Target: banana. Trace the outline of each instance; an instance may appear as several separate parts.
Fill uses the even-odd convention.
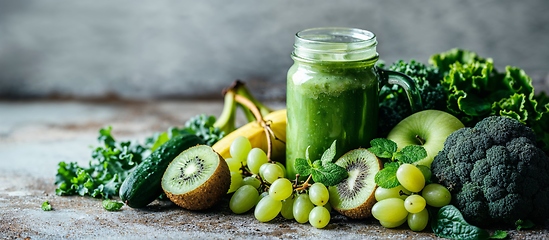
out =
[[[213,145],[212,148],[217,152],[225,159],[230,158],[230,147],[235,138],[239,136],[243,136],[249,139],[253,148],[255,147],[263,149],[267,153],[268,146],[267,137],[261,124],[257,121],[252,121],[231,132]],[[264,117],[265,122],[269,125],[276,139],[271,136],[272,143],[271,160],[280,161],[284,162],[285,158],[286,125],[287,120],[286,115],[286,109],[282,109],[271,112]]]

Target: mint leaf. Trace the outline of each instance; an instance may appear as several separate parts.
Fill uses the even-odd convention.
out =
[[[382,158],[387,158],[392,159],[393,155],[397,150],[397,144],[393,141],[388,139],[382,138],[377,138],[370,141],[370,143],[371,147],[367,149],[377,156],[377,157]]]
[[[322,163],[333,162],[333,160],[336,154],[336,140],[334,140],[329,149],[326,150],[323,154],[321,158]]]
[[[327,186],[333,186],[337,184],[347,177],[348,173],[346,169],[331,162],[327,162],[322,164],[320,168],[316,168],[312,169],[311,174],[312,174],[312,178],[315,182],[319,182]],[[321,163],[323,162],[317,161]]]
[[[121,209],[121,207],[125,204],[121,203],[123,202],[113,201],[109,199],[104,199],[102,203],[103,208],[107,210],[108,211],[117,211]]]
[[[409,145],[405,147],[395,155],[395,159],[404,163],[414,163],[427,157],[427,153],[423,146],[416,145]]]
[[[507,237],[507,232],[502,230],[496,230],[490,237],[490,239],[506,239]]]
[[[377,173],[375,177],[375,183],[380,187],[390,189],[388,188],[393,188],[399,186],[400,184],[397,178],[396,177],[396,172],[399,166],[400,165],[396,162],[390,162],[385,164],[384,168]]]
[[[51,211],[52,209],[52,207],[50,203],[48,202],[50,201],[44,201],[41,206],[41,209],[44,211]]]
[[[312,161],[310,160],[309,151],[310,146],[309,145],[306,149],[306,159],[308,163],[308,165],[312,166]]]
[[[321,160],[317,160],[313,162],[312,168],[315,169],[321,169],[323,165]]]
[[[297,158],[295,161],[295,166],[294,166],[297,173],[301,176],[307,176],[311,174],[311,165],[309,165],[309,161],[306,159],[301,158]]]

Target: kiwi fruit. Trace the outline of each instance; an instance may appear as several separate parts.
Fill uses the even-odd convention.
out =
[[[344,216],[355,219],[362,219],[371,216],[371,210],[376,201],[374,194],[377,187],[375,180],[375,175],[382,169],[382,163],[375,155],[366,149],[362,148],[357,148],[346,153],[334,163],[346,169],[348,173],[348,177],[335,186],[329,186],[330,202],[333,208]]]
[[[205,145],[197,145],[182,152],[169,164],[162,178],[161,185],[168,198],[177,205],[188,210],[202,210],[210,208],[218,202],[227,192],[230,186],[231,177],[228,166],[223,158],[209,146]]]

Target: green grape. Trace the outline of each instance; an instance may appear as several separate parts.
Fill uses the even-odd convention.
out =
[[[449,204],[451,201],[451,194],[447,188],[440,184],[435,183],[431,183],[431,184],[426,185],[422,192],[422,195],[425,199],[427,204],[434,207],[442,207]]]
[[[231,180],[230,187],[227,193],[232,193],[234,192],[242,186],[242,180],[243,182],[242,175],[241,176],[240,172],[230,172]]]
[[[270,195],[269,194],[268,192],[262,192],[259,196],[257,200],[257,203],[263,198],[266,196]]]
[[[275,162],[276,165],[280,166],[285,174],[285,176],[287,172],[285,166],[285,165],[279,162]],[[291,177],[287,177],[288,179],[293,180],[295,179],[295,176]]]
[[[246,137],[242,136],[237,136],[233,141],[230,146],[229,152],[230,152],[231,157],[236,159],[244,163],[246,161],[247,157],[248,154],[252,147],[250,142]]]
[[[271,184],[276,180],[279,178],[284,178],[285,176],[283,169],[279,166],[275,164],[271,163],[267,163],[267,167],[266,165],[263,169],[262,168],[263,172],[260,172],[260,176],[267,182]]]
[[[256,188],[257,190],[260,187],[261,183],[261,181],[254,176],[247,176],[246,178],[245,176],[242,182],[242,185],[250,185]]]
[[[300,194],[295,198],[293,206],[293,215],[295,220],[299,223],[304,223],[308,222],[309,218],[310,211],[314,208],[314,204],[310,201],[309,196],[308,194],[304,193]]]
[[[239,172],[242,166],[242,162],[237,159],[233,158],[227,158],[225,160],[228,166],[230,171],[233,172]]]
[[[269,163],[265,163],[261,165],[259,169],[259,173],[256,175],[259,175],[262,179],[263,177],[262,173],[265,171],[266,167],[270,165],[272,163],[267,162]]]
[[[316,206],[310,211],[309,216],[309,222],[313,227],[318,228],[323,228],[329,223],[330,219],[330,213],[325,207],[321,206]]]
[[[273,199],[282,201],[283,200],[291,196],[291,195],[293,191],[293,185],[291,181],[285,178],[279,178],[274,181],[271,185],[269,189],[269,194]]]
[[[276,217],[280,212],[282,207],[282,203],[280,200],[276,200],[271,197],[272,196],[266,195],[268,196],[263,197],[258,203],[255,208],[254,213],[255,218],[261,222],[266,222],[270,221]]]
[[[412,192],[416,192],[416,193],[421,191],[425,185],[425,178],[422,172],[414,165],[405,163],[400,166],[397,170],[396,175],[397,179],[401,184],[404,188]]]
[[[420,195],[415,194],[407,197],[404,202],[404,205],[406,209],[409,213],[417,213],[422,211],[426,206],[426,200]]]
[[[268,162],[268,159],[266,153],[260,148],[252,148],[249,152],[247,156],[247,165],[251,173],[256,174],[260,173],[259,172],[260,167],[264,164]]]
[[[319,182],[316,182],[309,187],[309,195],[311,202],[317,206],[322,206],[326,204],[328,202],[329,198],[329,192],[325,185]]]
[[[288,219],[292,219],[294,218],[293,213],[293,206],[295,198],[292,196],[291,196],[286,199],[282,201],[282,205],[281,214],[284,218]]]
[[[407,219],[406,217],[401,220],[396,222],[391,222],[379,221],[382,226],[386,228],[395,228],[400,226],[405,223]]]
[[[372,208],[372,214],[377,220],[385,222],[397,222],[407,217],[408,213],[404,206],[404,201],[400,198],[388,198],[375,203]]]
[[[404,200],[412,193],[406,189],[401,185],[398,186],[390,189],[379,187],[376,189],[375,194],[376,201],[380,201],[384,199],[391,198],[400,198]]]
[[[247,212],[255,206],[258,200],[259,196],[257,189],[252,186],[248,185],[244,185],[238,189],[232,196],[229,202],[229,207],[234,213],[239,214]]]
[[[421,231],[425,229],[428,223],[429,219],[429,215],[428,211],[425,207],[423,210],[417,213],[410,213],[407,218],[407,222],[410,229],[414,231]]]
[[[417,165],[416,167],[421,171],[424,176],[426,184],[428,181],[429,183],[432,175],[432,173],[430,169],[430,168],[424,165]]]

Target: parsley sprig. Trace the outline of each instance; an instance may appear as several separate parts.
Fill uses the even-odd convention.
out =
[[[347,177],[348,173],[345,168],[342,167],[333,163],[334,158],[336,154],[336,140],[331,145],[331,147],[324,152],[320,159],[312,161],[309,156],[309,146],[306,150],[306,158],[297,158],[295,163],[295,167],[297,172],[300,176],[308,176],[312,177],[313,181],[322,183],[326,186],[333,186],[337,184]]]
[[[423,147],[418,145],[410,145],[405,147],[398,151],[397,144],[392,140],[381,138],[377,138],[370,141],[371,147],[367,149],[376,155],[376,156],[385,160],[384,168],[376,174],[375,181],[377,185],[383,188],[391,188],[399,186],[400,184],[396,177],[396,173],[400,165],[404,163],[408,163],[412,164],[427,157],[427,153]]]

